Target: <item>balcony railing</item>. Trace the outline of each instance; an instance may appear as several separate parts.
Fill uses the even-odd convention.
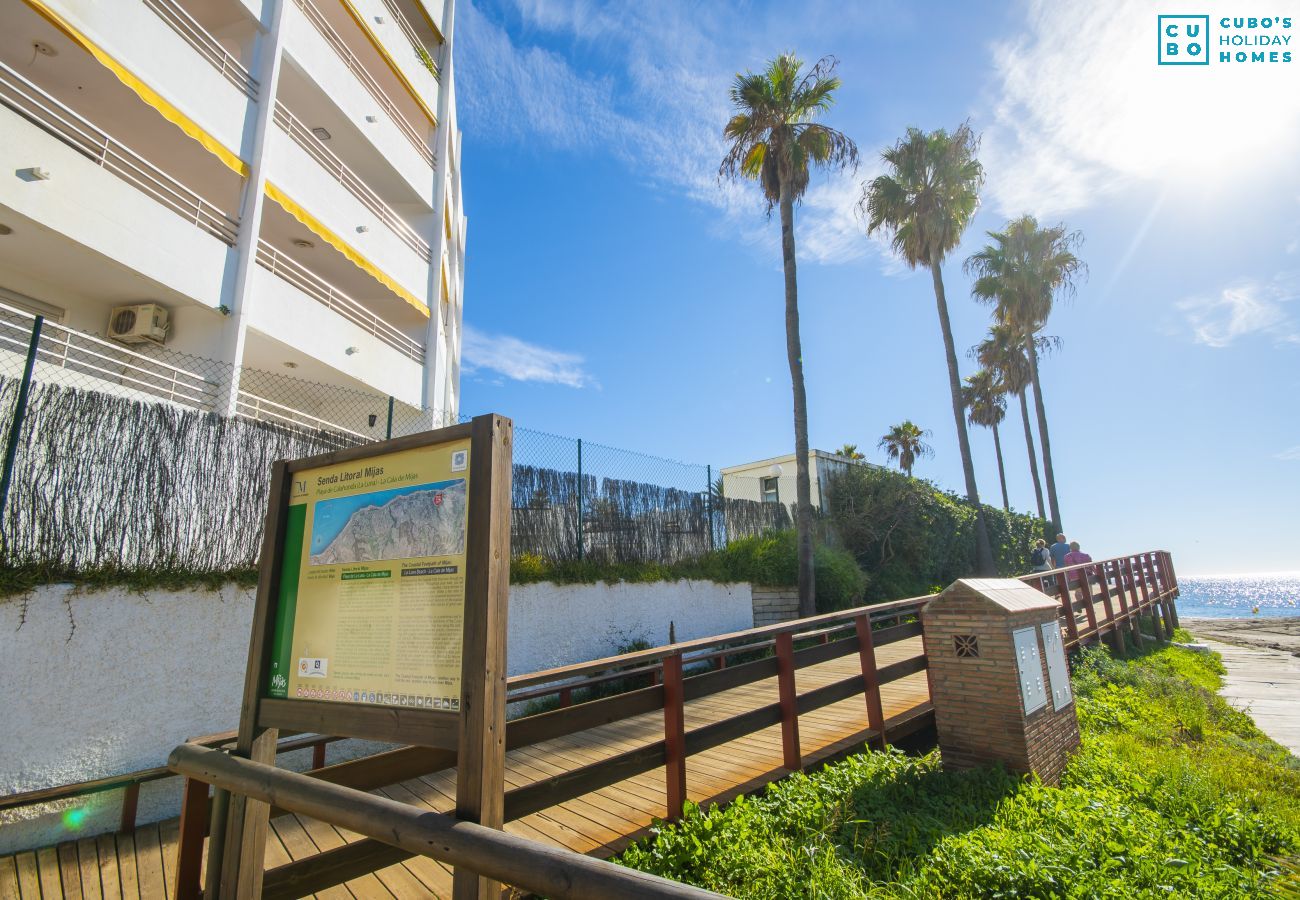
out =
[[[426,142],[386,94],[311,0],[295,0],[297,5],[316,29],[377,102],[385,111],[417,152],[430,166],[434,166],[434,154]]]
[[[374,214],[406,244],[427,262],[431,260],[431,249],[428,243],[331,151],[278,100],[273,115],[275,123],[296,143],[315,159],[318,164]]]
[[[327,307],[343,316],[375,337],[417,362],[424,364],[425,347],[379,317],[362,305],[263,240],[259,240],[256,259],[260,265]]]
[[[393,0],[381,0],[386,9],[412,46],[418,60],[429,69],[436,79],[441,79],[441,73],[440,68],[429,52],[423,41],[419,38],[411,24]]]
[[[236,400],[236,415],[258,421],[266,422],[300,431],[304,430],[313,433],[340,448],[355,445],[356,441],[367,442],[373,439],[336,423],[270,400],[240,388]]]
[[[47,371],[39,375],[39,380],[61,381],[72,387],[86,387],[102,391],[104,383],[122,387],[128,395],[141,395],[207,411],[214,409],[218,385],[196,371],[167,363],[90,334],[70,329],[48,320],[44,324],[37,352],[37,363],[67,374],[61,379],[57,373]],[[26,355],[32,330],[33,316],[24,311],[0,302],[0,349]]]
[[[228,81],[252,99],[257,99],[259,85],[250,72],[183,8],[173,0],[142,0],[146,5],[217,70]]]
[[[228,245],[234,246],[238,230],[238,220],[230,216],[107,134],[4,64],[0,62],[0,103],[39,128]]]

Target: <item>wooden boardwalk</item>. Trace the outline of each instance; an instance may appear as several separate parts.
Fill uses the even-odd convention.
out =
[[[58,898],[169,898],[174,890],[178,823],[173,820],[137,828],[134,834],[106,835],[0,858],[0,899],[51,900]],[[647,833],[653,819],[665,816],[665,771],[662,767],[505,824],[507,831],[586,854],[609,857]],[[663,738],[663,715],[657,711],[510,751],[507,756],[506,789],[528,785]],[[787,774],[783,766],[781,726],[777,724],[687,758],[688,797],[696,803],[725,802]],[[451,871],[432,859],[415,857],[313,895],[331,899],[449,897]],[[800,744],[806,766],[859,746],[874,736],[869,728],[862,694],[799,716]],[[357,835],[305,817],[285,815],[273,819],[267,846],[268,869],[358,841]],[[773,677],[686,702],[687,731],[778,701],[777,679]],[[928,718],[929,694],[924,670],[880,687],[889,733]],[[454,809],[455,771],[446,770],[372,791],[400,801],[444,812]],[[830,685],[861,672],[857,656],[845,656],[797,671],[799,693]],[[876,653],[881,667],[921,653],[919,637],[881,647]]]
[[[1239,646],[1208,640],[1204,640],[1210,648],[1221,655],[1227,672],[1220,694],[1235,707],[1248,711],[1261,730],[1296,755],[1300,757],[1300,687],[1300,658],[1277,650]]]

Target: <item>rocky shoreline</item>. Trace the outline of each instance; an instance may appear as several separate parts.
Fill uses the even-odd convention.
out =
[[[1197,636],[1235,645],[1278,650],[1300,658],[1300,616],[1292,617],[1195,618],[1181,617],[1180,625]]]

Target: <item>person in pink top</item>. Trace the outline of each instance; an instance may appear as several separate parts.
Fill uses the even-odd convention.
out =
[[[1092,556],[1080,550],[1080,545],[1076,540],[1069,543],[1070,551],[1064,556],[1063,565],[1067,567],[1093,562]],[[1080,593],[1079,598],[1080,602],[1089,601],[1091,592],[1086,578],[1080,570],[1068,572],[1068,579],[1071,586],[1078,588]]]

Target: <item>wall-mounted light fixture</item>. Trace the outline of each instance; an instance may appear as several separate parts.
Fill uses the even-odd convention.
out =
[[[372,124],[377,123],[379,120],[377,115],[369,114],[365,116],[366,122]]]
[[[311,129],[312,134],[321,141],[326,141],[330,140],[332,136],[330,132],[323,127],[318,126]]]
[[[296,239],[292,241],[294,246],[300,249],[313,249],[315,245],[311,241],[303,239]]]
[[[364,224],[356,226],[356,231],[359,233],[367,233],[369,230],[369,226]]]
[[[345,349],[345,354],[351,356],[349,355],[354,355],[360,352],[358,348],[354,346],[350,346]]]
[[[34,166],[17,170],[16,174],[25,181],[42,181],[51,179],[51,174],[48,170],[38,166]]]

